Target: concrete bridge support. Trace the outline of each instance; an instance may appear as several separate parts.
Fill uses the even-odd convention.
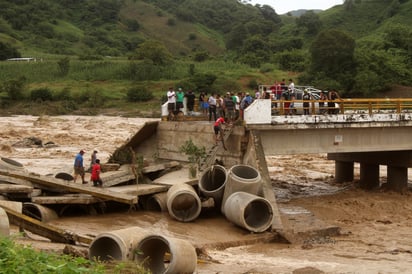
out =
[[[353,181],[354,177],[354,162],[342,161],[335,161],[335,181],[338,183],[349,182]]]
[[[377,164],[371,164],[363,162],[361,162],[360,165],[360,185],[362,188],[370,190],[371,189],[377,188],[380,186],[379,175],[380,177],[379,170],[379,165]]]
[[[388,166],[387,169],[387,188],[395,191],[402,192],[406,190],[407,189],[408,179],[408,168],[404,167]]]

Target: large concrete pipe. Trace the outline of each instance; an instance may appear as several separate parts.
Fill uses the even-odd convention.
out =
[[[20,163],[14,160],[8,158],[2,157],[0,157],[0,169],[15,170],[25,171],[25,170],[24,166]]]
[[[221,209],[223,214],[225,214],[224,210],[224,206],[225,202],[230,195],[236,192],[245,192],[256,195],[261,191],[261,178],[260,174],[258,170],[251,166],[245,165],[234,165],[229,169],[228,174],[228,179],[225,187],[224,192]]]
[[[197,257],[195,249],[191,243],[181,239],[165,237],[158,235],[150,235],[142,240],[137,247],[138,252],[136,258],[140,262],[153,273],[195,273],[197,262]]]
[[[60,172],[56,174],[55,175],[54,177],[58,179],[61,179],[66,181],[70,181],[74,180],[74,176],[73,178],[72,174],[64,172]]]
[[[23,214],[35,219],[36,219],[42,222],[47,222],[58,218],[58,217],[57,213],[53,210],[44,206],[37,204],[28,202],[23,204]]]
[[[227,175],[227,171],[224,166],[216,165],[212,165],[204,171],[201,175],[199,182],[199,189],[202,195],[208,198],[213,198],[216,206],[220,208],[221,202],[222,204],[223,195],[228,176]]]
[[[184,184],[177,184],[170,187],[167,193],[167,205],[168,211],[171,216],[177,220],[184,222],[188,222],[192,221],[198,217],[201,211],[201,202],[199,197],[192,186],[182,183]]]
[[[239,226],[244,228],[252,232],[262,232],[267,230],[271,226],[274,217],[273,213],[273,209],[269,201],[259,196],[244,192],[235,192],[229,196],[225,203],[224,208],[225,215],[228,220],[234,223]]]
[[[8,216],[4,209],[0,207],[0,236],[9,236],[10,232],[9,221]]]
[[[145,237],[149,235],[146,231],[139,227],[129,227],[131,228],[122,229],[109,232],[102,233],[96,236],[90,245],[89,250],[89,259],[94,260],[106,261],[115,260],[132,260],[135,256],[137,246],[141,240]]]
[[[162,193],[158,193],[154,194],[147,198],[147,199],[144,204],[144,208],[147,210],[154,211],[161,211],[161,212],[169,210],[167,208],[167,192],[160,192]]]

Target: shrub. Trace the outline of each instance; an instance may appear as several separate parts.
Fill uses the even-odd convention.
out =
[[[128,89],[127,94],[127,100],[130,102],[143,102],[151,100],[153,97],[153,95],[151,91],[149,91],[147,87],[143,85],[137,85],[139,86],[135,86]]]
[[[19,77],[21,78],[9,80],[3,83],[2,87],[2,91],[6,92],[8,96],[8,99],[15,100],[19,100],[23,99],[23,95],[24,87],[26,79],[25,77]]]
[[[33,101],[51,101],[53,100],[53,96],[52,92],[49,88],[45,87],[47,88],[40,88],[32,90],[30,95],[30,99]]]

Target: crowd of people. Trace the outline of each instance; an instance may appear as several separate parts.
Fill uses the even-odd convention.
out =
[[[288,84],[283,78],[282,81],[276,81],[269,88],[264,86],[261,92],[257,87],[254,91],[253,97],[249,92],[227,92],[223,95],[212,91],[209,96],[207,92],[201,91],[197,97],[198,103],[198,111],[202,116],[207,117],[210,122],[214,122],[220,117],[224,117],[226,122],[233,122],[237,120],[243,120],[244,111],[255,99],[268,99],[272,100],[272,108],[277,108],[281,106],[285,115],[293,114],[294,104],[296,97],[295,85],[293,79],[289,79]],[[167,92],[169,119],[173,120],[176,114],[182,111],[184,98],[186,98],[187,115],[191,116],[195,113],[194,111],[196,96],[192,89],[184,93],[180,87],[176,93],[171,86]],[[310,108],[309,101],[319,99],[319,113],[322,114],[326,113],[333,114],[335,104],[333,101],[341,98],[336,90],[326,91],[319,92],[319,98],[316,98],[310,93],[305,90],[301,98],[303,101],[303,115],[310,115]],[[280,100],[283,100],[282,105],[280,105]]]

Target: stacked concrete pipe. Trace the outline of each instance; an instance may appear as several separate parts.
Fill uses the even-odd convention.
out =
[[[101,233],[94,239],[90,245],[89,250],[89,259],[94,260],[108,261],[113,260],[131,260],[134,258],[137,246],[140,241],[145,237],[149,235],[146,231],[139,227],[129,227],[131,228],[122,229],[109,232]]]
[[[201,175],[199,182],[199,188],[200,192],[204,197],[209,198],[213,198],[216,207],[220,208],[222,201],[225,188],[228,177],[227,171],[225,167],[218,165],[213,165],[206,169]]]
[[[162,193],[158,193],[154,194],[147,198],[147,199],[144,203],[144,208],[147,210],[155,211],[159,211],[163,212],[168,210],[167,207],[167,193],[165,192],[160,192]]]
[[[1,206],[0,208],[0,236],[9,236],[10,233],[10,229],[8,216],[4,209]]]
[[[141,263],[153,273],[194,273],[197,265],[197,255],[195,249],[191,243],[184,240],[171,237],[165,237],[161,235],[150,233],[139,227],[128,228],[99,234],[92,242],[89,248],[89,259],[104,261],[116,260],[120,261],[125,260],[135,260]]]
[[[25,202],[27,203],[23,203],[23,214],[24,214],[30,217],[38,220],[42,222],[47,222],[58,218],[57,214],[54,210],[38,204],[29,202]]]
[[[234,193],[239,191],[248,193],[256,195],[260,192],[261,188],[261,178],[260,174],[258,170],[251,166],[245,165],[234,165],[229,169],[228,174],[228,179],[225,187],[224,192],[221,209],[223,214],[225,214],[224,209],[224,205],[228,197]]]
[[[153,273],[195,273],[197,262],[197,255],[195,249],[191,243],[185,240],[157,235],[149,235],[142,240],[138,245],[137,250],[139,250],[136,259],[140,262]],[[168,264],[164,262],[168,260]],[[170,255],[166,257],[169,253]]]
[[[167,206],[169,214],[175,219],[184,222],[188,222],[192,221],[197,218],[200,214],[201,210],[201,202],[199,197],[193,187],[187,184],[177,184],[170,187],[167,193]]]
[[[274,217],[273,213],[273,209],[270,203],[265,199],[256,195],[244,192],[235,192],[229,196],[224,205],[224,210],[226,218],[235,224],[248,230],[252,232],[263,232],[270,228]]]
[[[252,166],[244,165],[233,165],[228,172],[228,179],[225,187],[221,209],[222,213],[226,216],[227,219],[235,224],[244,228],[252,232],[262,232],[266,230],[271,226],[274,217],[273,213],[273,209],[270,203],[264,198],[257,195],[261,192],[261,177],[259,171]]]

